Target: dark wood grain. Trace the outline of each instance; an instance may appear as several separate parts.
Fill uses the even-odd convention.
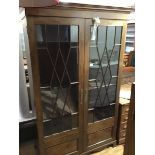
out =
[[[118,118],[117,133],[117,143],[120,144],[124,144],[125,140],[123,139],[125,139],[127,124],[128,117],[129,107],[129,102],[131,102],[127,99],[124,99],[120,98],[119,101],[119,114]]]
[[[121,140],[120,138],[118,143],[119,145],[123,144],[124,146],[125,142],[125,138],[121,138]]]
[[[83,87],[82,78],[81,78],[83,73],[82,66],[83,66],[82,62],[84,50],[84,38],[83,33],[84,29],[84,22],[81,18],[81,20],[77,19],[67,19],[69,20],[64,19],[47,17],[48,18],[44,17],[34,18],[28,17],[27,19],[29,26],[28,24],[29,35],[29,39],[31,51],[30,54],[31,54],[31,58],[33,74],[33,85],[35,89],[34,92],[36,93],[34,94],[36,102],[35,102],[37,114],[37,121],[38,135],[41,137],[39,138],[40,144],[40,154],[42,155],[44,152],[43,148],[49,147],[50,143],[52,147],[52,145],[54,145],[53,140],[56,140],[56,143],[61,143],[64,139],[69,140],[74,138],[74,139],[78,137],[81,142],[82,140],[82,133],[83,135],[82,129],[83,125],[82,121],[83,115],[82,117],[83,111],[82,113],[83,107],[82,108],[83,93],[82,89]],[[57,138],[60,137],[56,135],[57,136],[52,135],[52,138],[47,142],[45,139],[45,143],[44,145],[43,138],[44,140],[43,129],[43,125],[42,121],[43,121],[41,101],[40,94],[40,84],[38,62],[36,50],[36,46],[35,29],[35,24],[50,24],[75,25],[79,25],[79,65],[79,91],[79,115],[78,119],[80,123],[77,124],[79,124],[78,133],[77,131],[75,135],[72,135],[72,131],[70,134],[71,135],[66,138],[66,134],[61,134],[59,135],[63,137],[61,138]],[[79,145],[78,147],[81,152],[82,150],[82,146],[84,146],[80,143],[77,144]]]
[[[75,140],[73,141],[71,141],[63,143],[59,145],[54,146],[47,149],[46,150],[46,155],[56,155],[60,154],[64,155],[71,152],[77,151],[77,141]]]
[[[78,139],[79,137],[79,133],[78,129],[74,129],[69,131],[63,131],[65,132],[55,134],[47,137],[45,139],[44,137],[44,142],[45,148],[47,148],[51,146],[57,145],[65,142],[70,141],[74,139]]]
[[[126,130],[122,130],[120,133],[119,137],[120,139],[125,138],[126,134]]]
[[[39,65],[38,60],[37,50],[35,44],[36,46],[35,30],[34,26],[33,19],[32,17],[27,17],[27,26],[29,41],[30,50],[28,54],[28,59],[30,58],[32,73],[32,77],[29,79],[33,81],[29,83],[34,85],[31,85],[32,88],[33,86],[34,102],[36,110],[37,120],[37,129],[38,133],[39,147],[39,151],[40,155],[44,155],[45,153],[43,139],[44,138],[43,131],[43,125],[42,106],[41,102],[40,87],[39,69]]]
[[[90,151],[92,153],[93,152],[100,151],[107,147],[112,146],[116,144],[116,140],[114,140],[111,138],[107,139],[106,140],[99,143],[97,143],[93,145],[88,146],[86,153],[87,154],[88,153],[89,155]]]
[[[32,68],[32,75],[30,78],[32,82],[32,86],[34,94],[34,100],[36,109],[37,119],[37,123],[38,135],[39,143],[40,155],[44,155],[46,153],[47,155],[60,154],[89,154],[92,150],[97,150],[116,143],[116,135],[118,112],[118,99],[120,87],[120,78],[118,80],[117,87],[115,113],[114,117],[112,117],[92,123],[88,124],[88,85],[89,63],[89,56],[90,34],[90,25],[92,25],[92,18],[97,17],[101,18],[101,25],[110,26],[123,26],[121,49],[119,60],[119,65],[118,76],[120,77],[121,71],[122,61],[122,54],[125,48],[126,21],[128,14],[131,10],[131,8],[125,8],[109,7],[97,6],[69,4],[67,5],[62,3],[58,6],[43,8],[26,8],[26,12],[28,27],[28,35],[30,47],[29,57]],[[36,45],[35,25],[37,24],[46,24],[69,25],[77,25],[79,28],[79,53],[78,60],[79,64],[78,69],[79,84],[78,93],[79,93],[78,98],[78,127],[75,129],[51,135],[47,137],[44,137],[43,132],[43,120],[40,90],[40,85],[39,68]],[[100,141],[102,143],[96,143]]]
[[[121,110],[121,114],[128,114],[129,110],[129,104],[124,104],[126,105],[122,106]]]
[[[128,129],[127,128],[127,122],[123,122],[125,123],[121,123],[120,127],[120,131]]]
[[[115,123],[114,127],[113,138],[117,136],[117,129],[118,125],[117,127],[118,119],[119,103],[119,96],[120,92],[121,80],[122,75],[123,59],[123,54],[125,50],[125,43],[126,37],[127,27],[127,23],[125,22],[121,23],[123,24],[122,36],[121,41],[121,50],[119,56],[119,60],[118,75],[117,86],[116,97],[115,112]]]
[[[84,61],[84,78],[83,76],[84,82],[84,86],[83,84],[84,92],[84,99],[83,101],[84,105],[83,109],[84,107],[84,125],[83,123],[84,127],[83,138],[84,151],[86,151],[88,146],[88,135],[87,137],[88,133],[88,84],[89,68],[89,46],[90,34],[89,32],[90,26],[87,19],[86,21],[85,19],[85,38],[84,42],[85,46],[84,57],[85,58]]]
[[[108,128],[106,129],[97,131],[94,133],[88,135],[88,145],[91,145],[101,141],[105,141],[103,140],[108,139],[112,137],[112,128]]]
[[[73,9],[62,8],[58,10],[59,9],[54,8],[50,9],[52,8],[35,8],[31,9],[33,8],[28,8],[26,9],[26,13],[27,15],[36,16],[46,16],[63,17],[82,18],[92,18],[97,17],[105,19],[124,20],[126,20],[128,15],[127,13],[122,14],[115,12],[117,13],[109,12],[102,12],[100,9],[100,13],[98,10],[94,11],[86,10],[88,9],[84,10],[80,10],[80,11],[76,9],[71,10]]]
[[[84,78],[83,80],[84,74],[84,67],[83,69],[84,63],[84,38],[85,40],[84,35],[84,22],[86,22],[82,19],[79,20],[81,21],[80,24],[78,19],[79,27],[79,55],[78,63],[79,65],[79,83],[80,81],[79,88],[79,113],[80,113],[78,121],[79,123],[79,131],[80,131],[78,143],[78,148],[80,153],[82,153],[84,150],[83,140],[84,134],[83,130],[84,110],[83,105],[84,107],[83,103],[84,91],[83,87],[84,83]]]
[[[132,7],[122,7],[110,6],[96,5],[83,4],[77,3],[68,3],[60,2],[58,6],[59,8],[60,6],[64,8],[77,9],[85,9],[94,10],[107,11],[111,11],[126,12],[130,12],[130,11],[135,9]]]
[[[88,134],[91,133],[101,130],[107,128],[114,126],[114,117],[110,118],[108,118],[104,120],[103,120],[93,123],[88,124]]]
[[[120,121],[123,122],[127,122],[128,118],[128,114],[124,114],[122,115],[121,116],[121,117]]]
[[[131,93],[130,105],[129,112],[127,126],[127,131],[126,135],[125,139],[126,138],[124,150],[124,155],[135,155],[135,83],[132,84]]]

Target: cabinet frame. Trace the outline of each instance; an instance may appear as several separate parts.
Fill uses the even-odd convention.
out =
[[[89,71],[89,58],[90,32],[90,26],[93,25],[92,20],[93,19],[86,19],[85,26],[85,57],[84,76],[84,114],[84,137],[85,135],[84,141],[85,149],[88,150],[89,150],[96,147],[95,145],[91,147],[92,146],[88,146],[88,136],[89,130],[88,117],[88,89]],[[119,102],[119,94],[120,88],[121,76],[123,60],[123,54],[125,47],[126,32],[127,26],[126,22],[121,20],[113,20],[105,19],[101,18],[100,21],[101,22],[100,25],[105,26],[122,26],[122,32],[121,45],[118,64],[118,76],[116,94],[116,98],[115,111],[115,115],[110,119],[114,119],[113,127],[112,134],[112,141],[115,141],[116,137],[118,116]],[[101,120],[96,122],[98,122],[98,125],[100,121],[101,123],[105,120]],[[108,124],[111,125],[111,120],[109,120]],[[92,126],[97,124],[91,123],[91,127]],[[108,119],[104,119],[106,120]],[[98,144],[97,145],[98,147]]]
[[[65,137],[65,141],[79,138],[79,141],[82,141],[82,137],[83,131],[82,133],[83,121],[83,100],[83,73],[84,53],[84,21],[83,19],[69,18],[47,17],[27,17],[27,27],[29,39],[29,43],[31,51],[29,54],[30,55],[32,72],[32,76],[31,81],[33,78],[34,94],[34,101],[36,109],[37,121],[37,127],[38,133],[39,145],[42,147],[39,147],[40,153],[41,155],[46,153],[45,152],[43,148],[47,148],[51,146],[53,146],[60,143],[60,141],[62,142]],[[79,74],[78,80],[79,78],[79,89],[78,87],[79,93],[78,116],[78,127],[75,129],[67,131],[64,131],[60,133],[51,135],[47,137],[44,137],[43,132],[43,113],[41,101],[40,87],[40,83],[39,66],[37,50],[36,46],[36,42],[35,25],[37,25],[38,24],[46,24],[73,25],[78,25],[79,27],[79,66],[78,68]],[[79,152],[82,152],[83,148],[81,147],[83,147],[82,143],[78,143]],[[58,143],[53,143],[55,141]]]
[[[99,150],[103,148],[108,145],[116,144],[116,133],[118,113],[118,99],[120,86],[121,74],[121,69],[123,62],[123,54],[125,47],[125,37],[127,25],[126,26],[126,22],[129,12],[133,9],[129,8],[109,7],[86,5],[73,5],[67,4],[69,5],[60,4],[62,5],[52,7],[42,8],[27,8],[25,9],[27,24],[25,27],[27,29],[29,40],[30,51],[28,54],[28,58],[31,63],[32,75],[29,80],[33,83],[34,101],[36,109],[37,121],[37,125],[39,145],[39,149],[40,155],[46,155],[45,151],[49,146],[53,145],[54,141],[58,141],[64,139],[62,138],[67,138],[67,140],[75,139],[79,137],[78,146],[79,152],[77,151],[68,154],[86,154],[94,150]],[[80,83],[79,88],[79,102],[80,100],[79,107],[79,130],[77,129],[68,132],[66,131],[60,133],[56,135],[51,135],[44,139],[43,131],[43,127],[42,120],[43,122],[42,111],[41,99],[40,90],[40,86],[39,67],[37,53],[36,44],[35,24],[56,24],[69,25],[73,24],[79,26],[79,59],[80,61],[79,66],[79,79]],[[87,61],[89,58],[89,40],[88,27],[91,23],[93,18],[98,16],[101,20],[101,24],[114,24],[114,26],[121,25],[123,26],[121,46],[118,75],[116,100],[114,122],[114,126],[113,130],[112,139],[108,139],[99,144],[95,144],[90,147],[87,146],[88,140],[87,142],[88,134],[87,136],[88,130],[88,123],[86,119],[87,118],[88,94],[88,85],[87,87],[88,79],[88,66]]]

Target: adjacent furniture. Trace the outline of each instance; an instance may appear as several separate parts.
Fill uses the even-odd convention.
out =
[[[130,54],[128,53],[124,53],[123,62],[124,67],[125,67],[129,66],[129,62]]]
[[[130,105],[129,108],[130,108],[129,111],[127,125],[127,129],[126,138],[124,150],[124,155],[135,155],[135,83],[132,84],[131,95]]]
[[[124,66],[135,66],[135,23],[133,22],[128,22],[127,27],[126,42],[126,47],[124,53],[124,61],[123,59]]]
[[[125,138],[126,134],[127,124],[129,109],[129,104],[130,100],[122,98],[120,98],[119,103],[119,114],[118,125],[117,138],[119,146],[121,144],[125,144]]]
[[[124,53],[123,64],[124,67],[128,67],[131,66],[135,67],[135,51],[131,51],[130,53]]]
[[[135,23],[133,22],[128,22],[127,27],[126,43],[126,50],[124,50],[128,53],[130,53],[130,51],[134,51],[135,49]]]
[[[131,51],[129,57],[128,66],[132,66],[135,67],[135,51]]]
[[[26,16],[22,19],[24,28],[25,36],[28,34],[29,44],[30,49],[27,54],[28,63],[31,69],[29,78],[30,84],[30,89],[33,89],[34,97],[34,101],[36,109],[38,137],[38,143],[40,155],[88,154],[93,151],[102,149],[107,146],[116,144],[116,138],[118,111],[120,83],[120,78],[123,56],[123,52],[125,49],[125,37],[127,25],[126,21],[131,9],[129,8],[110,7],[72,4],[60,4],[57,6],[42,8],[26,8],[25,11]],[[95,19],[99,19],[97,28],[95,27],[97,20]]]

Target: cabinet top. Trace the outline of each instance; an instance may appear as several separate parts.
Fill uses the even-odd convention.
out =
[[[57,17],[62,17],[81,18],[92,18],[97,17],[105,19],[114,19],[127,20],[128,16],[129,16],[130,12],[134,10],[134,8],[128,7],[118,7],[110,6],[92,5],[83,4],[69,3],[62,3],[62,2],[55,6],[45,7],[29,8],[25,8],[25,15],[28,16],[44,16],[48,17],[52,16]]]
[[[77,4],[76,1],[54,0],[45,0],[47,1],[41,0],[30,0],[24,1],[26,0],[20,0],[19,2],[19,6],[25,8],[30,8],[30,7],[34,9],[35,8],[64,8],[62,7],[67,8],[81,9],[96,10],[113,11],[118,11],[129,12],[134,10],[134,8],[133,4],[127,5],[116,5],[112,3],[106,3],[104,2],[100,3],[96,2],[96,4],[89,1],[87,2],[89,3],[83,3],[83,1],[81,0],[81,4],[80,1]]]
[[[99,5],[89,4],[87,4],[73,3],[59,2],[59,4],[56,4],[52,6],[49,6],[45,5],[45,7],[25,7],[27,11],[28,10],[33,9],[33,10],[42,9],[40,8],[45,9],[68,9],[83,10],[87,10],[102,11],[107,11],[122,12],[129,13],[135,10],[134,7],[131,6],[127,7],[110,6]],[[44,6],[43,4],[42,6]]]
[[[89,4],[85,4],[73,3],[69,3],[61,2],[56,6],[58,7],[73,8],[80,9],[95,10],[110,11],[120,11],[118,12],[122,11],[125,12],[129,12],[134,11],[134,8],[130,6],[131,7],[126,7],[110,6],[99,5]]]

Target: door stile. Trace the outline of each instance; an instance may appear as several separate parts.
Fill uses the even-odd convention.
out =
[[[114,139],[116,137],[117,131],[117,124],[118,118],[119,102],[119,98],[121,83],[122,75],[123,59],[123,54],[125,50],[126,33],[127,31],[127,25],[125,21],[124,22],[123,20],[121,25],[123,26],[122,33],[121,46],[119,58],[119,62],[118,75],[119,79],[118,77],[117,84],[116,98],[115,113],[115,119],[114,126],[113,135],[112,135]]]
[[[32,77],[29,77],[29,80],[33,81],[33,88],[34,99],[34,103],[36,110],[36,119],[37,127],[38,141],[39,145],[38,150],[39,148],[39,154],[41,155],[45,155],[44,146],[43,137],[44,139],[43,132],[43,126],[42,121],[43,123],[42,110],[41,98],[40,89],[40,83],[39,68],[39,64],[38,59],[36,46],[35,29],[33,17],[27,17],[27,26],[29,41],[30,50],[28,54],[28,58],[31,63],[32,75]]]
[[[79,81],[78,92],[78,125],[77,130],[78,130],[77,134],[79,134],[77,145],[79,145],[77,147],[79,152],[83,152],[83,84],[84,70],[83,72],[84,60],[84,19],[68,18],[45,17],[27,17],[27,22],[29,41],[31,51],[29,54],[32,70],[32,77],[30,77],[30,80],[33,80],[34,96],[34,101],[36,109],[37,123],[37,127],[39,146],[39,151],[40,155],[45,155],[46,144],[44,143],[46,142],[55,138],[56,138],[55,135],[50,135],[46,137],[44,137],[43,124],[43,108],[41,102],[40,83],[39,65],[36,44],[37,41],[35,31],[35,25],[38,24],[46,24],[73,25],[77,25],[79,28],[79,47],[78,64],[79,62],[78,71],[78,77]]]
[[[79,148],[79,153],[82,153],[84,149],[83,146],[84,146],[83,143],[84,139],[83,141],[84,134],[83,129],[83,118],[84,118],[83,114],[84,110],[83,106],[84,106],[83,102],[84,92],[84,87],[83,89],[84,82],[83,77],[84,79],[84,57],[85,59],[84,54],[84,19],[80,19],[79,26],[79,82],[80,80],[79,89],[79,136],[80,134],[78,146]]]
[[[93,19],[86,19],[85,22],[85,54],[84,71],[84,149],[85,151],[89,149],[88,146],[88,101],[88,90],[89,72],[89,59],[90,53],[89,55],[90,39],[90,26],[93,25],[92,20]],[[117,85],[116,92],[116,101],[114,109],[115,109],[113,120],[112,130],[112,134],[111,135],[113,140],[117,139],[116,138],[117,123],[118,113],[119,94],[120,88],[120,78],[122,63],[123,58],[123,54],[125,47],[125,42],[126,26],[125,21],[117,20],[110,20],[100,19],[101,23],[100,25],[103,26],[123,26],[122,32],[121,43],[120,52],[118,62],[118,78],[116,84]]]
[[[89,32],[90,20],[86,19],[85,22],[85,46],[84,59],[85,57],[84,64],[84,102],[83,100],[84,104],[84,149],[86,152],[88,145],[88,78],[89,74],[88,76],[89,70],[89,44],[90,34]]]

